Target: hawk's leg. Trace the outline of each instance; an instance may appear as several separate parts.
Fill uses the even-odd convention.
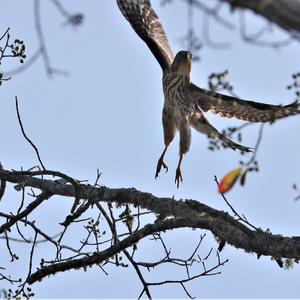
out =
[[[165,107],[164,106],[162,113],[162,120],[164,135],[164,139],[165,147],[163,152],[158,161],[156,170],[155,179],[157,178],[160,172],[162,167],[167,171],[165,172],[169,171],[167,166],[164,162],[163,159],[168,147],[173,140],[176,132],[176,126],[174,118],[173,111],[172,110]]]
[[[180,156],[177,168],[176,170],[175,183],[177,186],[178,189],[179,187],[180,182],[183,182],[183,179],[181,171],[181,165],[183,157],[184,154],[188,152],[191,144],[191,129],[188,121],[185,118],[181,121],[179,130],[180,132],[180,147],[179,152]]]
[[[175,183],[177,186],[178,189],[179,187],[180,182],[183,182],[183,178],[181,172],[181,163],[183,158],[183,154],[180,154],[180,157],[176,171],[175,182]]]
[[[165,169],[165,172],[169,171],[167,166],[164,162],[164,156],[167,150],[168,146],[169,145],[166,145],[163,152],[158,161],[156,169],[155,179],[157,178],[160,172],[162,167]]]

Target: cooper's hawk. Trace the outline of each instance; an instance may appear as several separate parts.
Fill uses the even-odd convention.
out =
[[[202,89],[197,86],[190,81],[192,58],[191,52],[183,51],[178,52],[175,58],[169,45],[168,40],[161,23],[149,0],[117,0],[118,5],[122,13],[129,22],[135,31],[147,45],[159,63],[163,71],[163,88],[165,98],[162,119],[164,132],[165,148],[158,162],[155,177],[157,177],[162,167],[168,169],[163,160],[167,149],[174,137],[177,129],[180,134],[180,157],[176,172],[175,181],[177,188],[182,180],[180,167],[183,156],[189,149],[191,141],[191,127],[195,128],[196,130],[209,136],[218,137],[225,144],[233,149],[238,149],[246,152],[251,150],[232,141],[216,130],[208,121],[202,112],[210,111],[225,117],[234,117],[244,121],[255,122],[273,122],[278,119],[300,113],[300,106],[298,102],[283,106],[277,105],[273,105],[240,99]]]

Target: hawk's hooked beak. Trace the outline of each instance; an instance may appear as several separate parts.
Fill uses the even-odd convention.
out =
[[[191,61],[192,59],[192,53],[188,51],[187,50],[187,54],[185,55],[187,55],[187,59]]]
[[[182,75],[189,76],[191,72],[192,60],[192,53],[188,51],[181,51],[177,53],[175,57],[171,67],[172,67],[173,71],[175,71],[178,75]]]

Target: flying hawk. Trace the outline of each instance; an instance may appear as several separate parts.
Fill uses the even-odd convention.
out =
[[[197,86],[191,82],[191,77],[192,55],[189,51],[179,51],[174,58],[173,53],[169,45],[167,37],[158,16],[151,5],[150,0],[116,0],[119,8],[134,30],[138,35],[147,45],[157,60],[161,67],[163,72],[163,88],[165,100],[162,115],[165,147],[158,161],[155,176],[156,179],[162,167],[167,171],[168,169],[164,161],[164,156],[178,129],[180,136],[179,154],[180,156],[176,171],[175,182],[179,188],[179,183],[183,181],[180,167],[182,161],[183,155],[189,151],[191,140],[191,126],[199,132],[203,133],[210,137],[217,137],[225,144],[233,149],[238,149],[244,152],[248,152],[252,150],[234,142],[225,136],[212,126],[202,112],[210,111],[223,117],[234,117],[238,119],[250,122],[274,122],[275,120],[300,113],[300,104],[296,102],[284,106],[267,104],[244,100],[203,89]]]

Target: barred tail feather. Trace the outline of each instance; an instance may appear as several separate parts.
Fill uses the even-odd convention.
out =
[[[202,112],[196,112],[192,115],[191,120],[191,126],[199,132],[205,134],[209,137],[214,137],[218,138],[227,146],[234,150],[238,149],[239,150],[243,152],[250,152],[253,150],[250,148],[236,143],[221,133],[214,127],[213,127],[205,117]]]

